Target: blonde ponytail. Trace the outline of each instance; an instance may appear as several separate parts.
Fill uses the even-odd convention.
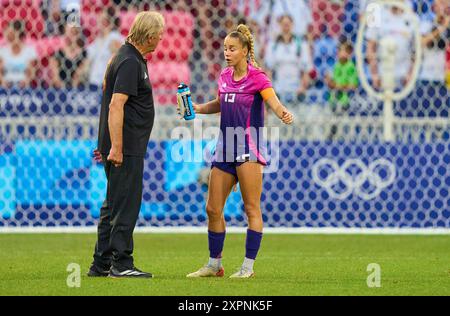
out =
[[[256,63],[254,38],[250,30],[247,25],[243,24],[239,24],[235,32],[230,33],[229,36],[234,37],[238,37],[244,47],[247,47],[249,52],[248,55],[250,59],[250,63],[256,68],[259,68],[259,66],[257,62]]]

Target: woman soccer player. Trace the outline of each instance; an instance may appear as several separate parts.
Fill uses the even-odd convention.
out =
[[[282,105],[277,97],[269,79],[258,67],[255,61],[253,36],[246,25],[239,25],[237,29],[226,37],[224,44],[224,54],[228,67],[222,71],[219,81],[219,92],[216,99],[208,103],[193,106],[197,114],[210,114],[221,113],[221,136],[218,142],[211,169],[208,198],[206,208],[208,219],[208,234],[210,257],[208,264],[196,272],[186,275],[190,278],[203,277],[221,277],[225,274],[221,261],[225,235],[225,224],[223,209],[227,198],[234,186],[239,181],[241,189],[246,214],[248,218],[248,226],[246,242],[246,255],[241,269],[230,278],[249,278],[254,275],[253,266],[261,243],[263,227],[263,222],[260,204],[262,189],[263,167],[267,164],[259,135],[264,125],[264,102],[267,102],[276,115],[286,124],[291,124],[294,116]],[[230,137],[230,128],[233,133]]]

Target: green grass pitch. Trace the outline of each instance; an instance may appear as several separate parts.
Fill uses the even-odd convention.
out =
[[[127,295],[206,296],[217,295],[222,296],[285,295],[289,296],[306,295],[450,295],[450,236],[379,236],[357,235],[284,235],[266,234],[255,266],[256,278],[248,280],[231,280],[227,277],[240,266],[244,255],[245,235],[227,234],[223,259],[226,276],[222,278],[189,280],[184,276],[205,264],[208,256],[206,235],[154,234],[135,234],[135,250],[136,266],[155,274],[155,279],[145,280],[89,279],[85,275],[91,261],[92,250],[95,242],[95,235],[60,234],[56,235],[36,234],[30,235],[12,234],[0,235],[0,295]],[[69,274],[66,270],[69,263],[78,263],[82,268],[81,288],[69,288],[65,282]],[[381,288],[371,288],[367,287],[367,265],[377,263],[381,268]]]

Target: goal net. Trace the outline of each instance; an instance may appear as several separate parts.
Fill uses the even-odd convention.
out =
[[[210,165],[205,159],[215,143],[203,134],[206,129],[219,126],[219,116],[199,117],[195,123],[180,121],[176,114],[176,87],[181,81],[189,85],[196,103],[206,102],[217,96],[217,81],[224,66],[223,43],[225,36],[240,23],[249,24],[255,39],[255,51],[258,62],[271,78],[280,99],[297,117],[293,126],[286,126],[268,109],[266,119],[271,160],[270,171],[264,175],[262,205],[263,218],[267,227],[356,228],[450,228],[450,148],[449,49],[448,1],[433,0],[395,1],[321,0],[270,1],[254,0],[170,0],[166,1],[108,0],[84,0],[62,1],[56,6],[47,0],[0,0],[0,227],[95,227],[106,192],[106,181],[103,166],[94,162],[91,152],[96,148],[103,76],[108,61],[123,43],[137,11],[158,9],[165,17],[166,29],[157,51],[148,57],[148,67],[155,100],[156,119],[145,159],[144,190],[138,227],[201,227],[208,224],[205,209]],[[239,189],[232,192],[223,210],[229,226],[245,227],[247,222]],[[191,133],[193,138],[180,140],[173,135],[181,128]],[[180,145],[190,158],[180,160],[173,156]],[[402,97],[386,105],[387,98],[404,93]]]

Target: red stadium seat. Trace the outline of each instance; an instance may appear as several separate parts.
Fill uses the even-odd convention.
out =
[[[193,37],[194,19],[190,13],[175,11],[163,12],[166,24],[166,30],[163,36],[163,40],[160,44],[158,50],[148,59],[151,60],[155,59],[158,61],[170,61],[187,62],[192,51],[193,45]],[[123,36],[127,36],[127,35],[137,13],[131,10],[130,12],[120,12],[120,31]]]
[[[83,29],[83,33],[89,43],[93,42],[98,34],[101,28],[100,21],[100,16],[104,9],[108,8],[111,4],[111,0],[81,0],[81,25]]]
[[[188,65],[184,63],[172,62],[149,62],[148,65],[149,74],[152,84],[155,88],[170,89],[174,89],[181,82],[188,84],[190,83],[190,71]]]
[[[175,11],[163,12],[166,24],[166,30],[163,36],[163,39],[155,53],[147,56],[149,63],[149,73],[155,93],[156,103],[160,105],[171,104],[175,104],[176,100],[175,93],[177,85],[181,82],[190,83],[190,73],[188,61],[193,49],[193,38],[194,18],[190,13]],[[103,10],[107,4],[104,0],[82,0],[82,6],[81,23],[86,37],[89,43],[93,41],[99,32],[99,20]],[[130,9],[130,11],[122,11],[118,13],[120,21],[119,32],[126,37],[133,22],[138,12]]]
[[[0,11],[0,27],[3,31],[7,27],[10,22],[16,20],[21,20],[25,22],[26,33],[27,37],[40,38],[43,36],[45,22],[43,18],[40,10],[40,6],[41,0],[0,0],[2,9]],[[0,35],[3,35],[4,32],[1,32]]]
[[[109,0],[82,0],[81,3],[81,5],[82,11],[86,9],[95,10],[100,10],[106,7],[111,4],[111,1]]]
[[[176,104],[176,90],[179,83],[183,82],[190,85],[190,70],[187,63],[169,62],[149,62],[148,64],[149,74],[153,89],[155,90],[155,101],[157,105],[172,105]]]
[[[52,37],[45,37],[41,39],[32,39],[26,42],[34,46],[37,52],[39,59],[47,58],[48,57],[52,56],[55,52],[63,47],[64,43],[64,38],[61,36],[56,36]]]
[[[124,36],[128,36],[127,35],[135,18],[137,14],[137,12],[133,10],[129,10],[131,11],[121,11],[119,15],[120,21],[120,25],[119,29],[120,33]]]
[[[86,11],[82,11],[81,14],[81,24],[83,31],[83,33],[86,38],[88,43],[90,43],[94,41],[96,36],[98,35],[100,28],[99,17],[101,13],[97,12],[93,10],[88,10]]]
[[[322,25],[327,26],[328,31],[331,36],[337,38],[341,33],[342,25],[342,21],[344,13],[344,2],[333,2],[325,0],[311,0],[311,7],[313,18],[313,34],[315,38],[319,37],[322,33]]]
[[[188,65],[188,61],[193,49],[193,39],[194,17],[189,13],[175,11],[163,12],[166,24],[166,29],[161,42],[156,52],[147,57],[150,78],[155,92],[155,102],[159,105],[172,105],[176,103],[176,88],[180,82],[190,83],[190,70]],[[120,31],[123,36],[127,35],[137,13],[134,11],[120,12]]]
[[[450,45],[448,42],[447,45],[447,52],[446,56],[447,64],[447,69],[449,69],[450,71]]]
[[[29,38],[25,41],[28,45],[32,45],[36,50],[38,56],[37,60],[38,66],[35,83],[37,85],[39,85],[50,82],[51,77],[50,75],[49,62],[50,58],[55,52],[63,47],[64,43],[64,37],[60,36],[54,36],[52,37],[46,37],[39,39],[35,39]]]

